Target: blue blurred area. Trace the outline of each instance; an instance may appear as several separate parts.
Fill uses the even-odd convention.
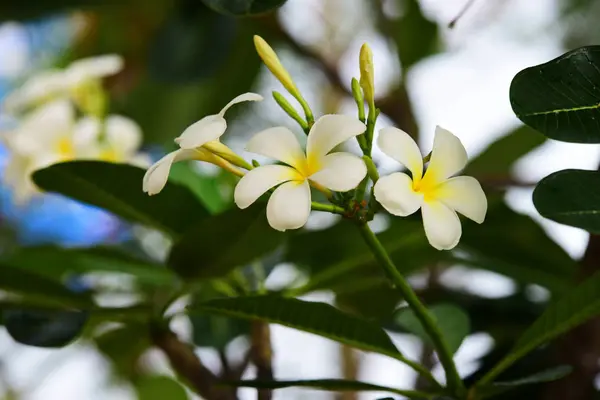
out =
[[[95,207],[82,204],[58,195],[46,194],[35,197],[27,205],[15,205],[12,200],[12,194],[9,188],[0,184],[0,218],[14,230],[20,243],[27,245],[46,243],[54,243],[66,246],[86,246],[108,242],[114,243],[127,239],[130,235],[128,227],[113,215]],[[0,54],[6,54],[10,56],[11,52],[19,52],[18,46],[27,46],[29,55],[28,66],[34,70],[51,65],[51,60],[67,47],[70,38],[69,26],[61,16],[22,25],[20,30],[0,28],[0,35],[5,34],[10,37],[0,38]],[[0,76],[0,102],[13,87],[22,77],[12,77]],[[2,174],[8,153],[6,149],[0,146],[0,174]]]

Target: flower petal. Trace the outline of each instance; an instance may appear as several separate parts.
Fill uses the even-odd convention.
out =
[[[447,206],[441,202],[437,201],[428,201],[423,203],[422,208],[422,216],[426,235],[430,244],[435,248],[439,250],[449,250],[455,247],[459,242],[462,232],[460,221],[457,214]]]
[[[450,132],[438,126],[436,129],[430,164],[429,165],[424,178],[431,184],[440,183],[461,171],[466,165],[468,160],[466,151],[459,138],[454,135]]]
[[[299,170],[304,170],[306,167],[306,158],[298,140],[293,132],[284,127],[274,127],[262,131],[253,136],[246,146],[247,151],[265,156],[285,163]]]
[[[191,149],[199,147],[210,141],[220,138],[224,133],[227,127],[225,119],[219,115],[209,115],[194,123],[185,129],[184,132],[174,141],[183,149]]]
[[[263,97],[260,95],[255,93],[249,92],[239,95],[232,100],[226,105],[223,108],[218,115],[222,117],[223,117],[227,110],[232,106],[239,103],[247,101],[262,101]]]
[[[403,130],[393,127],[388,127],[380,130],[377,142],[379,148],[387,155],[402,164],[412,173],[413,179],[420,180],[423,175],[423,157],[417,144],[411,136]]]
[[[448,180],[440,185],[436,190],[437,199],[464,216],[478,223],[482,223],[484,221],[487,209],[487,198],[480,184],[475,178],[466,176],[459,176]]]
[[[142,132],[140,127],[136,122],[129,118],[118,115],[109,115],[106,120],[106,138],[110,146],[116,149],[121,153],[128,154],[135,152],[141,144],[142,140]]]
[[[5,110],[9,113],[18,113],[32,104],[49,98],[63,92],[67,89],[65,77],[63,71],[53,69],[36,74],[25,82],[22,87],[11,93],[6,97],[3,105]]]
[[[271,227],[277,230],[282,231],[300,228],[306,224],[311,210],[311,195],[309,185],[307,181],[300,182],[296,181],[292,181],[283,184],[274,191],[269,200],[267,206],[267,218]]]
[[[77,84],[84,80],[101,78],[113,75],[122,70],[124,63],[124,59],[119,55],[111,54],[109,55],[105,55],[85,58],[75,61],[69,65],[65,72],[70,83]]]
[[[265,165],[252,170],[242,177],[235,188],[234,195],[234,201],[239,208],[244,209],[248,207],[256,201],[261,196],[271,188],[279,184],[300,178],[294,169],[286,166],[278,165]]]
[[[194,150],[186,150],[178,149],[166,155],[158,161],[148,168],[143,178],[143,191],[151,195],[159,193],[164,187],[168,179],[170,170],[173,163],[184,160],[196,159],[198,155],[198,151]]]
[[[413,191],[413,182],[407,174],[398,172],[381,178],[377,182],[374,187],[374,195],[377,201],[389,212],[394,215],[401,216],[407,216],[414,213],[422,206],[424,197],[423,194]]]
[[[308,177],[313,181],[329,189],[340,192],[343,192],[355,189],[366,175],[367,171],[364,161],[359,157],[349,153],[339,152],[324,156],[322,169]]]
[[[336,146],[351,138],[363,133],[366,129],[366,125],[356,118],[344,115],[331,114],[325,115],[318,119],[310,130],[307,141],[307,157],[311,163],[315,160],[320,160]]]

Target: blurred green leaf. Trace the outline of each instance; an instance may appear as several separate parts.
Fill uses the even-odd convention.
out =
[[[75,340],[81,333],[87,321],[89,316],[88,312],[82,311],[59,311],[53,312],[49,311],[5,310],[3,313],[4,324],[8,332],[13,339],[18,342],[29,346],[53,348],[63,347]]]
[[[278,389],[292,387],[300,387],[317,389],[327,391],[335,391],[339,392],[350,391],[377,391],[388,392],[398,394],[411,399],[423,399],[429,396],[425,393],[416,391],[397,389],[359,381],[346,380],[340,379],[316,379],[314,380],[273,381],[259,381],[255,380],[235,381],[228,381],[224,383],[230,386],[241,387],[248,387],[260,389]]]
[[[208,211],[204,207],[189,190],[175,183],[168,183],[160,194],[151,197],[142,191],[142,179],[146,170],[131,165],[110,163],[95,161],[72,161],[52,165],[47,168],[36,171],[33,175],[33,180],[41,189],[62,194],[83,202],[103,208],[120,216],[132,222],[140,223],[154,227],[173,236],[181,234],[191,226],[208,215]]]
[[[91,306],[93,304],[89,296],[84,293],[74,293],[55,279],[50,278],[36,273],[9,265],[0,265],[0,289],[15,294],[21,295],[49,305],[55,305],[75,308]]]
[[[318,335],[364,350],[384,354],[394,358],[402,355],[392,342],[386,332],[378,325],[343,312],[325,303],[303,301],[291,298],[285,298],[272,295],[216,299],[197,304],[189,310],[192,314],[196,313],[228,316],[245,319],[256,319],[279,324]]]
[[[518,73],[513,79],[510,89],[510,99],[513,110],[519,119],[550,138],[567,142],[582,143],[600,143],[600,46],[588,46],[571,51],[546,63],[528,68]]]
[[[130,324],[107,331],[94,338],[99,351],[109,359],[117,376],[122,376],[132,378],[136,376],[138,372],[138,359],[151,345],[149,338],[143,334],[144,330],[144,325]]]
[[[229,208],[233,203],[232,196],[226,197],[223,192],[227,187],[221,175],[213,176],[207,176],[194,171],[189,163],[177,163],[172,166],[169,180],[187,187],[194,193],[211,213],[214,214],[222,212]]]
[[[255,14],[259,14],[275,10],[277,8],[283,5],[288,0],[202,0],[203,3],[214,10],[220,13],[238,16],[246,16]]]
[[[555,293],[560,293],[572,287],[577,269],[577,265],[567,252],[548,236],[542,227],[529,217],[511,210],[499,196],[488,196],[488,212],[485,223],[479,225],[466,220],[463,225],[463,233],[459,248],[468,252],[468,257],[461,259],[461,263],[489,270],[506,275],[524,283],[535,283],[543,286]]]
[[[248,335],[250,331],[250,322],[236,318],[208,315],[191,315],[190,320],[192,324],[193,334],[193,342],[196,346],[203,347],[212,347],[223,351],[229,343],[234,339],[240,336]]]
[[[484,386],[490,382],[500,373],[531,351],[543,344],[572,329],[589,319],[600,314],[600,277],[600,273],[597,273],[564,295],[550,303],[544,312],[527,330],[516,343],[510,353],[503,358],[483,379],[479,385]]]
[[[593,233],[600,233],[600,172],[596,171],[576,170],[570,169],[556,172],[546,177],[539,182],[533,194],[533,202],[538,212],[543,216],[560,223],[584,229]]]
[[[78,273],[101,272],[117,272],[132,275],[140,282],[153,285],[168,285],[174,282],[177,278],[172,272],[162,265],[140,260],[114,248],[103,247],[66,249],[53,246],[41,246],[37,247],[24,247],[4,260],[5,264],[24,269],[31,270],[42,275],[55,278],[65,278],[71,274]]]
[[[468,315],[460,308],[451,304],[438,304],[429,307],[430,313],[437,322],[439,328],[443,334],[449,346],[450,351],[454,353],[458,350],[465,337],[470,333],[470,323]],[[431,343],[429,336],[414,313],[412,309],[408,308],[404,308],[399,311],[395,319],[397,323],[408,331],[414,334],[426,342]]]
[[[218,215],[207,218],[195,226],[183,236],[181,240],[174,244],[168,259],[168,265],[182,277],[207,278],[213,278],[226,275],[237,267],[244,266],[273,251],[283,242],[285,234],[271,228],[266,219],[264,205],[259,203],[245,210],[235,208]]]
[[[168,376],[146,376],[137,380],[135,383],[136,390],[139,400],[186,400],[189,398],[183,386],[173,378]]]
[[[354,312],[363,317],[368,319],[381,320],[387,319],[393,312],[402,298],[401,294],[386,281],[383,278],[375,280],[371,279],[375,284],[370,287],[361,289],[359,284],[366,279],[361,279],[361,276],[355,274],[356,278],[357,288],[353,289],[339,285],[333,289],[336,294],[336,305],[341,309]]]
[[[513,131],[492,143],[477,156],[470,161],[463,173],[465,175],[478,177],[483,175],[487,178],[492,178],[496,177],[501,178],[510,175],[510,170],[515,162],[545,142],[546,138],[534,130],[526,126],[521,126]]]
[[[215,12],[196,0],[181,1],[177,10],[158,31],[151,45],[148,64],[150,72],[159,80],[173,83],[184,84],[210,77],[219,69],[226,60],[234,42],[237,25],[236,20]]]
[[[563,365],[546,370],[517,380],[501,382],[494,382],[491,386],[483,387],[477,391],[478,395],[482,398],[492,397],[523,385],[528,385],[532,384],[549,382],[560,379],[570,374],[573,369],[571,366]]]

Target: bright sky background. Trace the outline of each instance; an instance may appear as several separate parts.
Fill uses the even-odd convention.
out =
[[[555,24],[557,0],[504,1],[478,0],[453,31],[444,31],[444,39],[450,50],[423,62],[414,68],[408,76],[408,85],[421,131],[421,145],[425,150],[431,147],[435,125],[441,125],[458,135],[471,155],[475,155],[491,142],[518,124],[510,108],[508,90],[511,79],[520,69],[547,61],[563,53],[560,43],[560,27]],[[59,350],[40,350],[15,344],[4,331],[0,331],[0,351],[2,374],[13,386],[27,390],[24,400],[132,399],[134,394],[127,387],[109,387],[106,362],[91,349],[78,345]],[[282,10],[282,19],[293,35],[306,44],[317,43],[327,32],[320,23],[326,16],[321,10],[321,3],[330,3],[344,14],[344,23],[338,27],[342,31],[352,29],[354,36],[343,57],[342,76],[347,81],[358,74],[357,60],[359,47],[366,40],[373,47],[377,88],[383,92],[399,75],[400,67],[393,49],[361,20],[358,0],[289,0]],[[292,379],[340,377],[338,346],[330,341],[279,326],[273,326],[276,377]],[[549,142],[518,163],[516,170],[524,181],[536,181],[554,171],[566,168],[594,169],[599,157],[599,146]],[[570,254],[579,258],[585,247],[587,236],[583,231],[544,220],[537,215],[532,205],[530,189],[512,189],[506,197],[514,209],[533,215]],[[511,280],[490,272],[453,269],[443,276],[447,284],[490,297],[502,297],[512,293],[514,286]],[[411,385],[415,377],[413,372],[397,362],[378,355],[361,354],[363,360],[359,379],[402,388]],[[0,76],[11,77],[27,66],[29,52],[18,24],[0,24],[0,54],[11,54],[0,65]],[[456,355],[460,373],[466,375],[476,367],[476,360],[492,347],[492,339],[484,333],[475,333],[466,340]],[[466,0],[422,0],[426,12],[443,25],[450,21],[463,6]],[[275,400],[299,399],[323,400],[334,398],[328,393],[288,389],[276,392]],[[398,346],[408,357],[418,357],[419,342],[407,335],[393,335]],[[166,372],[164,356],[153,351],[147,359]],[[202,349],[201,354],[210,365],[218,365],[217,355]],[[282,268],[270,278],[272,285],[289,276]],[[178,320],[177,329],[185,335],[189,335],[189,323]],[[239,339],[230,346],[232,353],[240,352],[245,343]],[[255,399],[255,391],[242,390],[242,400]],[[267,79],[263,89],[267,92],[276,88],[276,83]],[[331,300],[326,293],[309,297],[316,300]],[[362,394],[360,400],[376,399],[377,393]],[[390,168],[389,160],[382,159],[384,168]],[[443,377],[439,367],[435,376]],[[387,6],[389,13],[398,12]]]

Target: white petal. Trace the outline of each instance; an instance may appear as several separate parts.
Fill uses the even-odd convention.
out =
[[[482,223],[484,221],[487,209],[487,198],[480,184],[475,178],[466,176],[459,176],[448,180],[440,185],[436,190],[437,199],[464,216],[478,223]]]
[[[310,130],[307,141],[307,157],[311,163],[315,160],[320,160],[336,146],[351,138],[363,133],[366,129],[366,126],[356,118],[344,115],[331,114],[325,115],[318,119]]]
[[[260,95],[255,93],[249,92],[239,95],[232,100],[220,111],[219,116],[223,117],[227,110],[232,106],[239,103],[247,101],[262,101],[263,97]]]
[[[247,151],[265,156],[285,163],[301,171],[306,168],[306,158],[298,140],[294,134],[288,128],[282,127],[274,127],[262,131],[253,136],[246,146]]]
[[[209,115],[196,122],[185,129],[184,132],[174,141],[183,149],[192,149],[201,146],[210,141],[220,138],[224,133],[227,127],[225,119],[219,115]]]
[[[197,151],[193,150],[183,150],[179,149],[168,154],[148,168],[143,179],[143,191],[151,195],[159,193],[164,187],[168,179],[171,166],[175,162],[197,158]]]
[[[436,182],[440,183],[461,171],[466,166],[467,160],[467,153],[459,138],[448,131],[438,126],[436,129],[433,147],[430,162],[424,178],[428,181],[432,183]]]
[[[314,181],[329,189],[340,192],[343,192],[355,189],[366,175],[367,171],[364,161],[359,157],[350,153],[338,152],[326,156],[323,160],[323,165],[321,170],[311,175],[310,180]]]
[[[417,144],[411,136],[403,130],[393,127],[388,127],[380,130],[377,143],[379,148],[387,155],[400,163],[410,170],[414,179],[420,179],[423,174],[423,157],[419,149]]]
[[[116,149],[121,153],[128,154],[136,151],[142,143],[142,133],[141,129],[137,123],[131,119],[120,115],[109,115],[106,120],[106,138],[110,146]]]
[[[293,169],[289,167],[280,165],[266,165],[251,170],[241,178],[235,188],[234,195],[234,201],[239,208],[244,209],[248,207],[256,201],[261,196],[271,188],[279,184],[295,179],[299,178],[297,172]]]
[[[269,200],[267,206],[267,218],[271,227],[277,230],[282,231],[300,228],[306,224],[311,210],[311,197],[310,188],[308,182],[291,181],[283,184],[274,191]]]
[[[8,113],[18,112],[34,103],[47,99],[58,94],[62,91],[66,90],[67,84],[63,71],[57,70],[50,70],[39,73],[33,76],[24,83],[22,87],[11,93],[5,98],[4,107]]]
[[[66,137],[69,138],[73,128],[74,123],[75,111],[71,103],[66,100],[55,100],[40,107],[31,113],[27,115],[23,122],[14,133],[14,137],[10,139],[14,150],[29,153],[33,151],[48,151],[50,147],[55,146],[57,141]]]
[[[394,215],[401,216],[407,216],[417,211],[423,205],[423,194],[413,191],[413,182],[407,174],[398,172],[380,178],[374,186],[374,195],[377,201],[389,212]]]
[[[84,80],[93,79],[97,79],[113,75],[122,70],[124,63],[123,59],[121,56],[114,54],[86,58],[75,61],[69,65],[65,72],[70,83],[73,84],[77,84]]]
[[[458,243],[460,239],[462,231],[460,221],[457,214],[447,206],[438,201],[428,201],[423,203],[422,208],[422,214],[424,225],[426,235],[430,244],[435,248],[439,250],[449,250],[455,247]]]

